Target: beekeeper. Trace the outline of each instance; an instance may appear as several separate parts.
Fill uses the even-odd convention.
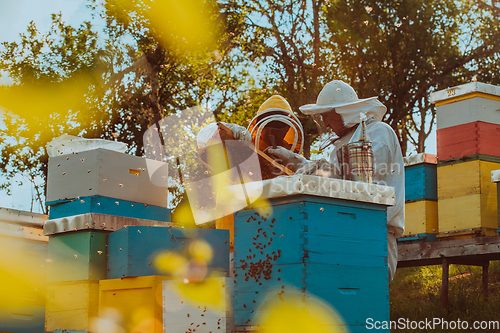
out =
[[[334,142],[334,147],[330,155],[329,161],[335,169],[331,177],[342,178],[342,168],[338,160],[337,153],[344,144],[348,143],[360,121],[361,113],[366,115],[366,128],[373,145],[374,163],[374,183],[395,187],[396,201],[395,206],[388,207],[387,216],[388,258],[389,274],[389,281],[392,281],[397,265],[397,245],[396,238],[402,235],[404,231],[404,167],[401,149],[396,134],[390,126],[381,121],[387,109],[376,97],[359,99],[355,91],[350,85],[338,80],[334,80],[328,83],[318,95],[316,103],[302,106],[298,109],[306,115],[321,115],[324,124],[337,134],[340,138]],[[270,148],[266,151],[274,158],[281,160],[283,164],[300,173],[311,163],[301,156],[281,147],[275,149]]]

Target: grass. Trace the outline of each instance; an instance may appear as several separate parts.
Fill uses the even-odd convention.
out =
[[[435,318],[440,318],[447,321],[467,321],[469,326],[468,332],[492,332],[500,330],[472,330],[473,321],[500,321],[500,261],[491,261],[489,269],[489,294],[488,301],[484,301],[482,293],[482,267],[458,265],[450,265],[449,275],[448,310],[441,313],[441,280],[442,270],[441,266],[427,266],[398,269],[393,281],[390,285],[390,299],[391,321],[396,321],[402,318],[412,321],[431,321]],[[391,332],[456,332],[457,329],[442,329],[440,325],[438,329],[392,329]]]

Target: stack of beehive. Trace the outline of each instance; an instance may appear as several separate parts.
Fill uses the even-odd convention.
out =
[[[49,160],[48,190],[49,221],[45,222],[44,231],[49,237],[49,248],[48,291],[45,330],[50,332],[62,329],[89,332],[106,333],[118,328],[128,331],[164,332],[164,318],[169,318],[169,323],[177,327],[191,328],[189,318],[180,317],[177,312],[164,310],[165,299],[162,295],[171,291],[170,285],[162,286],[162,282],[170,280],[179,272],[159,270],[154,260],[158,254],[177,254],[181,261],[186,258],[192,244],[200,240],[212,251],[210,264],[204,268],[208,272],[218,272],[218,276],[228,275],[229,266],[229,235],[227,230],[172,228],[170,221],[170,211],[166,208],[167,187],[153,185],[148,174],[148,160],[130,155],[103,149],[94,149],[70,155],[58,156]],[[215,322],[225,327],[228,316],[207,312],[203,327],[213,327]],[[187,299],[184,308],[207,306],[201,301],[196,303]],[[182,267],[182,263],[177,260],[176,264]]]
[[[225,287],[225,278],[229,271],[229,230],[130,226],[111,233],[108,238],[108,263],[107,280],[100,280],[100,311],[112,308],[124,317],[123,326],[128,333],[138,327],[147,332],[157,333],[164,332],[184,332],[194,329],[198,332],[210,332],[214,327],[224,327],[216,332],[225,332],[232,315],[211,310],[211,304],[206,302],[206,294],[223,294],[222,298],[229,297],[230,293]],[[211,252],[205,253],[210,259],[203,262],[193,256],[193,247],[200,246]],[[175,264],[172,270],[158,270],[157,264],[158,254],[167,255],[165,263],[168,266]],[[219,276],[214,279],[224,286],[204,289],[209,283],[211,276]],[[175,292],[172,287],[185,282],[187,290],[184,294],[178,288]],[[191,283],[190,277],[200,278],[202,273],[204,282],[200,284]],[[179,275],[177,269],[182,267],[186,270]],[[193,299],[192,292],[199,293]],[[201,307],[201,315],[195,316]],[[228,308],[227,302],[220,307]],[[176,294],[176,299],[168,296]],[[179,256],[169,257],[172,253]]]
[[[0,283],[0,332],[33,333],[44,333],[45,298],[46,286],[46,264],[48,238],[42,233],[43,221],[47,219],[46,215],[4,208],[0,208]]]
[[[438,166],[437,170],[439,210],[439,238],[457,238],[496,234],[498,229],[497,208],[497,192],[490,180],[490,171],[500,168],[500,110],[500,87],[476,82],[459,86],[436,92],[431,95],[431,100],[435,103],[437,111],[437,148]]]
[[[398,239],[398,243],[408,243],[437,240],[438,228],[437,177],[436,172],[437,164],[436,155],[432,155],[422,153],[404,158],[405,168],[405,231],[402,237]]]
[[[49,208],[49,219],[44,226],[44,234],[49,236],[47,281],[48,287],[45,322],[45,330],[50,332],[56,329],[71,329],[91,332],[91,324],[99,314],[99,281],[107,277],[107,246],[108,234],[127,225],[160,225],[170,220],[170,212],[166,207],[167,187],[154,186],[149,180],[145,159],[105,149],[95,149],[74,154],[50,157],[48,169],[47,204]]]
[[[264,195],[277,196],[250,209],[235,213],[235,237],[234,258],[236,275],[234,279],[235,293],[235,323],[236,331],[246,332],[266,323],[266,317],[273,316],[270,312],[277,310],[281,304],[299,309],[296,313],[303,313],[310,321],[316,314],[307,315],[317,298],[323,299],[322,312],[330,308],[335,308],[343,319],[343,327],[322,327],[327,331],[347,330],[351,332],[366,332],[366,317],[379,321],[389,320],[387,250],[386,207],[394,203],[394,188],[310,176],[298,175],[292,177],[264,181]],[[300,304],[286,304],[287,295],[299,295]],[[310,322],[310,325],[330,325],[334,318],[330,316],[319,322]],[[279,303],[275,308],[268,307],[275,302]]]

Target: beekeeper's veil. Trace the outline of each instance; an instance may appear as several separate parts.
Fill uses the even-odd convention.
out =
[[[257,115],[249,122],[248,131],[250,132],[252,143],[261,150],[265,150],[268,147],[273,145],[271,138],[272,135],[277,146],[281,146],[296,153],[300,153],[303,148],[304,132],[301,124],[299,120],[294,114],[288,102],[281,96],[277,95],[273,95],[262,104],[259,109]]]
[[[388,109],[375,97],[377,96],[363,99],[359,99],[353,88],[349,85],[339,80],[333,80],[325,85],[325,86],[319,94],[317,98],[316,104],[309,104],[299,107],[300,111],[307,115],[317,115],[335,110],[343,119],[344,126],[348,128],[360,123],[360,114],[364,113],[368,119],[381,120]]]

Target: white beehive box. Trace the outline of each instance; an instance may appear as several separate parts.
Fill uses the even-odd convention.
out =
[[[161,172],[166,170],[166,164],[159,162],[110,150],[100,148],[67,155],[63,155],[49,158],[48,169],[47,196],[47,203],[54,202],[60,200],[97,195],[157,206],[166,207],[167,203],[168,183],[167,172],[162,177]],[[149,173],[153,174],[152,178]]]
[[[228,333],[234,331],[233,312],[233,290],[231,284],[226,283],[233,280],[224,277],[219,278],[213,278],[219,285],[222,296],[222,303],[216,310],[214,305],[201,301],[189,300],[179,292],[176,286],[179,282],[175,280],[167,280],[163,281],[163,333],[193,332],[198,333],[221,332]]]
[[[449,88],[435,92],[430,95],[431,101],[437,105],[437,130],[465,124],[478,121],[494,124],[500,124],[500,87],[494,85],[477,82],[473,82]]]

